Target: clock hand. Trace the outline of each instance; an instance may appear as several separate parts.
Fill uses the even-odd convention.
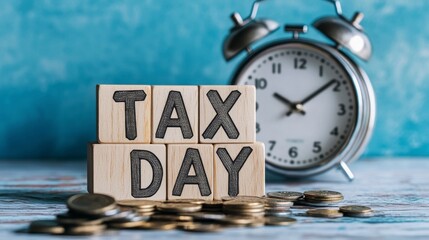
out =
[[[334,79],[332,80],[321,87],[305,98],[299,103],[295,104],[295,108],[299,111],[304,111],[303,109],[303,105],[318,95],[329,87],[337,82],[338,81]],[[293,110],[291,110],[286,113],[286,116],[290,116],[293,112]]]
[[[326,84],[321,87],[317,90],[305,98],[301,103],[301,104],[305,104],[306,103],[315,97],[328,88],[333,84],[334,84],[338,81],[334,79],[332,80]]]
[[[277,93],[274,93],[273,96],[282,102],[286,104],[291,108],[290,112],[297,111],[301,113],[303,115],[305,115],[305,111],[302,108],[302,104],[296,104],[292,102],[288,99],[281,95]],[[287,116],[290,116],[290,114],[287,114]]]

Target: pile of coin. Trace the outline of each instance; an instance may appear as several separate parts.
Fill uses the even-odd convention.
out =
[[[80,194],[70,197],[67,202],[68,212],[56,215],[56,219],[35,221],[29,225],[28,232],[36,233],[72,235],[87,235],[98,234],[108,230],[123,229],[170,230],[175,229],[196,232],[215,232],[232,227],[259,227],[267,225],[276,226],[285,226],[295,223],[296,219],[289,217],[292,213],[291,208],[294,204],[303,202],[323,204],[342,201],[343,197],[340,193],[332,191],[309,191],[302,193],[281,191],[268,193],[266,197],[244,196],[222,198],[222,200],[208,201],[193,199],[186,199],[170,200],[162,202],[157,201],[139,200],[116,201],[112,197],[101,194]],[[343,206],[338,209],[311,209],[307,211],[307,216],[333,218],[345,216],[354,217],[369,217],[373,215],[373,211],[369,207],[359,206]]]

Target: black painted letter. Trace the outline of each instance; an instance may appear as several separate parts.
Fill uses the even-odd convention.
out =
[[[248,147],[243,147],[234,161],[232,159],[228,152],[225,148],[219,148],[216,152],[228,173],[228,195],[231,196],[237,196],[239,192],[239,172],[248,158],[252,152],[252,148]]]
[[[113,97],[116,103],[117,102],[124,102],[125,104],[125,122],[126,134],[126,138],[130,140],[134,140],[137,136],[136,122],[135,103],[137,101],[144,101],[146,97],[145,91],[141,90],[130,90],[128,91],[115,91]]]
[[[214,90],[210,90],[207,94],[209,100],[217,114],[211,122],[206,129],[203,134],[204,139],[212,139],[215,135],[221,126],[222,126],[227,135],[231,139],[237,139],[239,136],[239,132],[237,128],[231,118],[229,112],[237,101],[241,94],[240,92],[236,90],[231,92],[225,101],[222,100],[218,92]]]
[[[133,150],[130,155],[131,157],[131,195],[136,198],[145,198],[150,197],[157,193],[159,189],[162,182],[163,174],[163,168],[159,160],[156,155],[149,151],[143,150]],[[151,182],[147,188],[141,189],[141,160],[147,160],[151,166],[153,173],[153,177]]]
[[[172,194],[175,196],[181,196],[185,184],[197,184],[199,188],[201,196],[208,196],[211,194],[211,190],[209,184],[201,158],[200,154],[198,149],[188,148],[186,152],[174,186]],[[195,175],[191,176],[188,175],[192,165],[194,167]]]
[[[156,138],[164,138],[166,132],[168,127],[181,127],[182,135],[184,139],[189,139],[193,137],[193,134],[191,126],[185,106],[183,100],[181,93],[177,91],[170,91],[157,129],[156,134]],[[175,109],[178,117],[176,118],[171,118],[174,109]]]

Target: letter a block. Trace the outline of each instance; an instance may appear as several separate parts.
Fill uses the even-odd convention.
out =
[[[166,200],[166,149],[165,145],[147,144],[91,144],[88,150],[88,192],[93,193],[99,193],[111,195],[118,200],[144,199],[157,200]]]
[[[225,196],[236,196],[240,195],[259,196],[263,196],[265,193],[265,171],[264,144],[258,142],[251,144],[219,144],[215,145],[214,154],[214,172],[215,176],[214,181],[214,199],[219,200]]]
[[[168,178],[167,191],[168,199],[178,199],[182,198],[187,199],[196,199],[213,200],[213,146],[208,144],[173,144],[168,146]]]
[[[97,85],[97,134],[99,143],[150,143],[151,129],[151,87],[142,85]]]
[[[152,141],[154,143],[198,143],[198,86],[154,86],[152,90],[153,94],[153,102]]]
[[[251,143],[255,142],[256,135],[255,131],[256,119],[255,89],[254,86],[200,86],[200,134],[199,138],[201,143]]]

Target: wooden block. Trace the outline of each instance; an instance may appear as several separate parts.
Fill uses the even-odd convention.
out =
[[[97,134],[99,143],[150,143],[151,137],[151,87],[143,85],[97,85]]]
[[[213,200],[213,146],[208,144],[172,144],[168,146],[168,175],[167,194],[168,199],[177,199],[181,198],[190,199],[196,199]]]
[[[152,141],[154,143],[198,143],[198,86],[154,86],[152,90],[153,94],[153,100]]]
[[[251,143],[255,142],[256,134],[255,130],[256,118],[256,113],[255,90],[254,86],[200,86],[200,129],[199,138],[201,143]]]
[[[118,200],[143,199],[158,200],[166,200],[166,146],[161,144],[92,144],[89,146],[88,167],[88,191],[91,193],[101,193],[110,195],[114,197]]]
[[[251,196],[263,196],[265,193],[265,151],[264,144],[259,142],[251,144],[216,144],[214,151],[214,199],[219,200],[224,196],[250,195]]]

